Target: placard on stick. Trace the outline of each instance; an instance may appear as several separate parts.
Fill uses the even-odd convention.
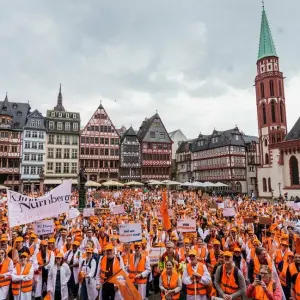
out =
[[[244,223],[249,223],[247,224],[251,223],[254,223],[254,218],[252,217],[245,217],[247,218],[243,218]]]
[[[272,223],[272,219],[268,217],[259,217],[259,224],[266,225],[271,225]]]

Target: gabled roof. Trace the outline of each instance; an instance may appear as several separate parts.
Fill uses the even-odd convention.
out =
[[[148,119],[148,118],[145,119],[140,127],[138,132],[137,135],[140,141],[142,141],[146,135],[150,128],[155,118],[160,118],[157,112],[156,114],[152,116],[152,117]]]
[[[300,139],[300,116],[290,131],[287,135],[285,139],[285,141],[293,140],[297,140]]]
[[[10,104],[8,101],[8,98],[6,93],[6,96],[4,100],[1,105],[0,110],[0,114],[3,115],[13,117],[13,113],[11,109]]]
[[[28,114],[26,124],[24,125],[24,129],[31,129],[33,128],[37,130],[46,130],[45,124],[44,122],[45,118],[43,117],[42,113],[40,113],[36,108],[32,113]],[[34,119],[40,120],[42,121],[39,127],[38,128],[35,126],[31,126],[31,120]]]
[[[125,137],[128,136],[133,136],[137,137],[137,133],[136,132],[132,127],[131,125],[123,134],[121,138],[121,141],[120,142],[122,143]]]
[[[193,140],[182,141],[179,145],[178,149],[177,149],[176,153],[181,153],[185,152],[192,151],[193,143],[197,141],[197,139],[191,139]],[[188,146],[188,150],[187,148]]]
[[[277,57],[277,55],[275,46],[271,32],[268,21],[266,13],[264,7],[263,7],[261,23],[261,27],[260,38],[259,47],[258,60],[262,59],[262,58],[274,56]]]

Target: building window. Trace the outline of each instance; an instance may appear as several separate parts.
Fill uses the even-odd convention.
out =
[[[47,165],[48,172],[49,171],[53,171],[53,163],[52,162],[48,162]]]
[[[31,127],[35,127],[35,121],[33,119],[30,123],[30,125]]]
[[[282,84],[280,80],[278,81],[279,93],[280,98],[282,95]]]
[[[31,136],[31,131],[26,131],[25,136],[25,137],[30,138]]]
[[[57,144],[61,145],[62,143],[62,136],[61,135],[57,135],[56,138],[56,144]]]
[[[260,84],[261,96],[261,98],[264,98],[265,97],[264,84],[262,81]]]
[[[48,158],[54,158],[54,152],[53,148],[48,148]]]
[[[73,114],[73,119],[76,119],[76,114]]]
[[[78,129],[78,123],[73,123],[73,131],[77,131]]]
[[[72,159],[77,159],[78,155],[78,150],[76,149],[72,149]]]
[[[78,136],[73,136],[72,144],[74,145],[78,145]]]
[[[71,123],[67,122],[65,124],[65,129],[66,131],[70,131],[70,124]]]
[[[269,157],[268,153],[265,153],[265,164],[269,164]]]
[[[165,133],[164,132],[160,132],[159,135],[159,139],[165,139]]]
[[[30,149],[30,142],[25,142],[25,149]]]
[[[269,192],[272,192],[271,179],[269,176],[268,181],[268,188]]]
[[[43,154],[38,154],[38,161],[43,161]]]
[[[271,110],[272,122],[275,123],[276,121],[276,103],[273,99],[271,102]]]
[[[30,174],[32,175],[36,175],[36,166],[31,166],[31,170]]]
[[[43,150],[44,146],[43,148],[43,143],[39,143],[38,145],[38,149],[41,150]]]
[[[60,118],[62,118],[62,113],[59,113],[58,116]]]
[[[58,122],[57,125],[57,130],[62,130],[63,129],[63,125],[62,122]]]
[[[27,152],[24,156],[24,161],[29,161],[30,159],[30,154],[27,154]]]
[[[51,112],[51,117],[55,117],[55,112]]]
[[[71,173],[73,174],[77,174],[77,163],[72,163]]]
[[[61,173],[61,163],[56,163],[55,166],[55,172],[57,173]]]
[[[284,121],[284,105],[282,101],[280,103],[280,118],[282,124]]]
[[[37,131],[33,131],[32,134],[32,138],[37,138],[38,136]]]
[[[49,145],[50,144],[54,144],[54,135],[49,135],[48,140]]]
[[[37,149],[37,142],[32,142],[32,149]]]
[[[39,134],[39,138],[42,139],[44,138],[44,132],[41,132],[40,130]]]
[[[103,149],[105,150],[104,153],[105,156],[108,156],[109,154],[109,149],[107,148]]]
[[[40,120],[36,120],[36,126],[38,129],[41,125],[41,121]]]
[[[299,185],[299,167],[297,158],[295,156],[291,156],[289,164],[290,164],[290,175],[291,185]]]
[[[267,183],[266,178],[263,178],[263,192],[267,192]]]
[[[56,157],[57,159],[61,159],[62,157],[62,149],[58,148],[56,150]]]
[[[69,145],[70,143],[70,136],[65,136],[64,139],[64,144]]]
[[[37,159],[37,154],[31,154],[31,161],[36,161]]]
[[[269,81],[270,91],[270,96],[273,97],[274,95],[274,84],[273,80],[271,80]]]
[[[264,142],[265,147],[267,147],[268,143],[267,139],[265,139]]]
[[[64,149],[64,157],[65,159],[69,159],[70,157],[70,149]]]
[[[267,123],[266,116],[266,108],[264,103],[263,102],[262,108],[263,122],[263,124],[266,124]]]
[[[66,113],[66,118],[69,118],[69,113]]]
[[[150,138],[155,138],[155,132],[154,131],[150,131]]]
[[[28,175],[29,173],[29,166],[24,166],[24,174]]]
[[[51,121],[49,123],[49,129],[52,130],[54,129],[54,123],[55,122]]]
[[[63,173],[64,172],[65,173],[69,173],[69,163],[64,163]]]

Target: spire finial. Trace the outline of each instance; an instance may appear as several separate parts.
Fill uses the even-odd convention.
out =
[[[57,99],[57,104],[54,108],[54,110],[59,111],[65,111],[64,107],[63,106],[62,99],[63,101],[62,96],[61,87],[61,83],[60,83],[58,96]]]
[[[264,0],[262,0],[262,7],[264,10],[265,5],[264,7]]]

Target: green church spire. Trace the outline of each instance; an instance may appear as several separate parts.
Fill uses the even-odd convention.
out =
[[[263,4],[262,18],[261,23],[260,41],[259,46],[258,60],[262,59],[263,58],[273,56],[277,56],[275,45],[272,36],[267,17]]]

